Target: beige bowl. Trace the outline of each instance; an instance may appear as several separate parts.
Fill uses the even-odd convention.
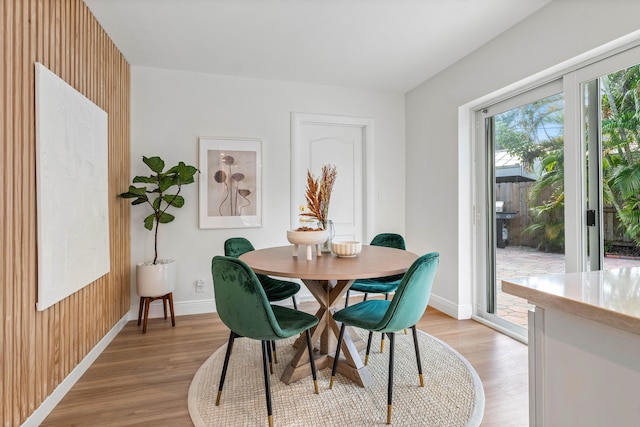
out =
[[[287,230],[287,239],[290,243],[300,245],[318,245],[323,243],[327,240],[328,236],[328,231],[324,230],[312,231],[305,231]]]
[[[362,244],[357,241],[339,241],[335,242],[332,242],[332,249],[333,253],[340,257],[353,257],[360,253],[362,248]]]

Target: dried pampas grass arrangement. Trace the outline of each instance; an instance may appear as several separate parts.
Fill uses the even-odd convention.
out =
[[[330,201],[333,188],[337,174],[336,167],[332,165],[323,165],[321,177],[317,179],[312,175],[310,171],[307,171],[307,187],[305,195],[309,212],[304,212],[299,215],[307,217],[318,220],[325,230],[326,228]]]

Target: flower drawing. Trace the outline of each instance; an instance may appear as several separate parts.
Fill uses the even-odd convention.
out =
[[[213,174],[213,179],[212,184],[222,186],[219,198],[217,198],[217,205],[215,208],[220,216],[242,216],[245,209],[252,205],[250,197],[255,191],[252,191],[255,179],[251,179],[250,167],[253,163],[247,163],[247,157],[240,154],[234,156],[220,152],[218,159],[219,159],[218,168]],[[248,180],[245,172],[250,175]],[[248,165],[249,171],[246,170]]]

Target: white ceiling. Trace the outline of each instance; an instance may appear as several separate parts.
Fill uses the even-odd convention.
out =
[[[547,0],[84,0],[131,65],[182,70],[265,79],[406,92],[457,61],[551,1]]]

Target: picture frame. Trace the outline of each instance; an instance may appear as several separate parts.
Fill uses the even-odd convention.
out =
[[[252,138],[218,137],[209,137],[201,136],[199,140],[199,167],[200,171],[199,188],[199,228],[204,229],[262,227],[262,211],[261,140]]]

